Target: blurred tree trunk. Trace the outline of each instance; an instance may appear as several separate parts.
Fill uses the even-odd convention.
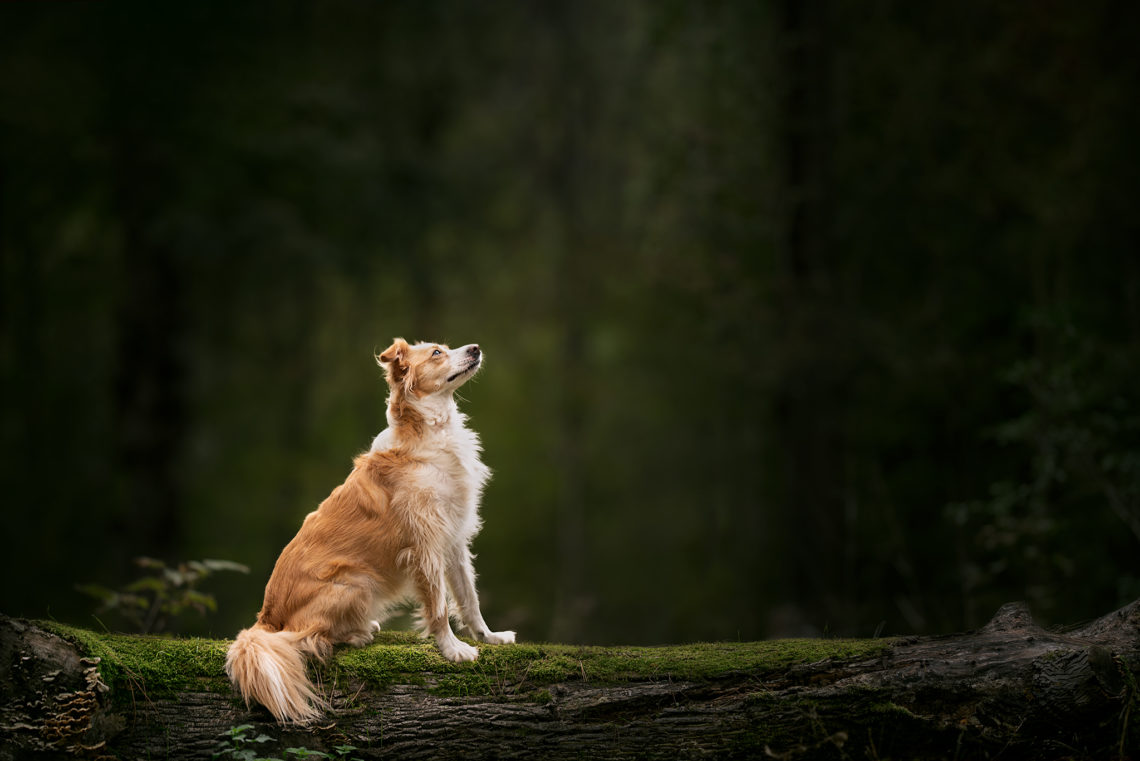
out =
[[[177,122],[170,114],[181,96],[179,80],[161,79],[154,73],[152,41],[138,33],[121,14],[110,13],[110,44],[118,50],[110,60],[110,95],[108,107],[114,202],[118,216],[121,250],[114,386],[114,414],[117,428],[123,507],[118,527],[123,557],[145,554],[169,558],[180,543],[180,497],[176,469],[186,426],[184,387],[184,287],[171,232],[160,231],[177,194],[174,175],[175,141],[169,133]]]
[[[576,641],[582,632],[581,619],[588,614],[588,601],[584,599],[584,563],[587,556],[583,452],[583,422],[586,417],[585,391],[590,387],[585,336],[592,290],[597,286],[589,280],[590,262],[586,245],[585,192],[586,133],[592,110],[587,94],[592,91],[590,64],[582,49],[583,15],[574,4],[556,4],[546,7],[553,36],[559,43],[555,59],[558,102],[555,113],[557,139],[547,158],[545,177],[559,220],[559,240],[553,244],[554,308],[560,333],[554,366],[558,369],[557,436],[555,447],[559,484],[556,517],[557,568],[554,615],[550,637],[557,641]]]
[[[851,471],[843,422],[848,375],[842,359],[855,328],[843,316],[842,254],[832,249],[832,147],[837,139],[834,115],[834,62],[832,52],[832,8],[829,0],[785,0],[779,10],[781,105],[780,155],[783,162],[781,197],[784,203],[780,241],[783,274],[779,312],[784,325],[785,364],[773,401],[774,440],[779,441],[783,498],[774,502],[783,508],[774,534],[794,538],[801,549],[786,559],[785,582],[791,619],[839,622],[845,634],[858,630],[857,615],[846,602],[855,599],[849,559],[853,554],[853,515],[858,500],[848,482]],[[801,611],[795,608],[804,600],[818,601],[815,609]],[[796,633],[794,626],[790,631],[773,631],[776,636]]]
[[[181,285],[169,252],[158,249],[149,243],[144,229],[154,223],[152,198],[157,182],[135,152],[144,149],[138,142],[124,138],[117,161],[118,190],[123,226],[123,293],[117,320],[117,348],[115,402],[120,461],[127,505],[121,530],[133,539],[126,551],[166,557],[177,544],[179,497],[174,466],[184,433],[185,411],[181,392],[184,372],[178,354],[182,337]]]
[[[785,643],[790,657],[765,668],[736,669],[730,662],[704,677],[677,678],[661,673],[629,673],[618,683],[567,681],[547,685],[543,700],[519,694],[511,676],[497,673],[491,694],[446,699],[432,692],[437,673],[391,674],[394,685],[368,689],[362,684],[329,684],[335,708],[325,724],[306,730],[278,728],[261,708],[249,713],[217,684],[223,679],[220,660],[198,675],[201,689],[171,693],[133,673],[107,688],[94,661],[70,643],[29,623],[0,618],[0,759],[54,758],[62,753],[177,759],[206,758],[229,728],[246,723],[276,739],[274,744],[255,747],[259,756],[280,755],[287,746],[330,751],[337,745],[355,745],[360,758],[720,758],[952,758],[1054,759],[1079,757],[1132,758],[1140,749],[1138,723],[1131,714],[1137,699],[1134,674],[1140,666],[1140,605],[1138,601],[1072,632],[1056,633],[1037,627],[1023,604],[1005,605],[984,629],[965,635],[895,640],[872,656],[805,662],[795,659],[796,641]]]
[[[818,285],[818,279],[831,269],[828,264],[829,197],[830,146],[834,139],[832,119],[832,62],[830,54],[829,0],[784,0],[780,12],[782,51],[780,66],[783,83],[783,144],[785,196],[787,200],[785,241],[787,265],[795,286]]]

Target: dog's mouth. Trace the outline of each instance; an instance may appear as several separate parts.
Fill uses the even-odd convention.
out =
[[[452,382],[460,377],[472,372],[478,368],[481,362],[481,358],[472,360],[463,368],[446,379],[448,383]]]

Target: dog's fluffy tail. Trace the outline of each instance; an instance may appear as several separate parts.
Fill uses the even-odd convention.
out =
[[[306,633],[287,631],[272,632],[256,625],[239,633],[227,652],[226,672],[240,692],[247,705],[253,699],[265,706],[281,724],[307,724],[319,717],[328,704],[308,678],[306,670],[306,653],[320,655],[312,646],[312,638]]]

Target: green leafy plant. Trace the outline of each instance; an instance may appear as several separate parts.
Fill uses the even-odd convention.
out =
[[[346,744],[334,746],[332,753],[300,747],[285,748],[286,759],[259,756],[256,752],[255,745],[271,741],[271,737],[264,734],[253,735],[254,725],[246,724],[231,728],[222,734],[212,758],[230,758],[242,761],[294,761],[300,759],[313,759],[317,761],[361,761],[358,757],[350,756],[358,747]]]
[[[79,591],[99,601],[96,613],[114,611],[130,622],[142,633],[164,632],[171,620],[190,610],[194,610],[203,615],[217,610],[217,604],[213,595],[200,591],[197,585],[216,572],[228,571],[249,573],[248,567],[232,561],[210,559],[184,562],[174,566],[167,566],[163,561],[147,557],[139,557],[134,560],[144,574],[117,591],[98,584],[84,584],[76,586]]]
[[[253,746],[271,741],[272,737],[260,733],[254,736],[250,734],[254,728],[253,725],[246,724],[233,727],[221,734],[222,739],[218,743],[212,758],[231,758],[240,761],[270,761],[270,759],[259,758]]]

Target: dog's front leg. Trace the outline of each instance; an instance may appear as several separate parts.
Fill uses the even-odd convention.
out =
[[[422,613],[424,624],[428,633],[433,635],[442,655],[451,662],[472,661],[478,657],[478,649],[463,642],[456,637],[451,627],[449,619],[443,572],[417,572],[416,586],[423,608]]]
[[[454,549],[449,559],[447,574],[447,578],[453,598],[458,606],[463,623],[477,640],[491,644],[503,644],[515,642],[515,631],[492,632],[484,620],[481,611],[475,583],[475,575],[472,556],[467,546],[459,546]]]

